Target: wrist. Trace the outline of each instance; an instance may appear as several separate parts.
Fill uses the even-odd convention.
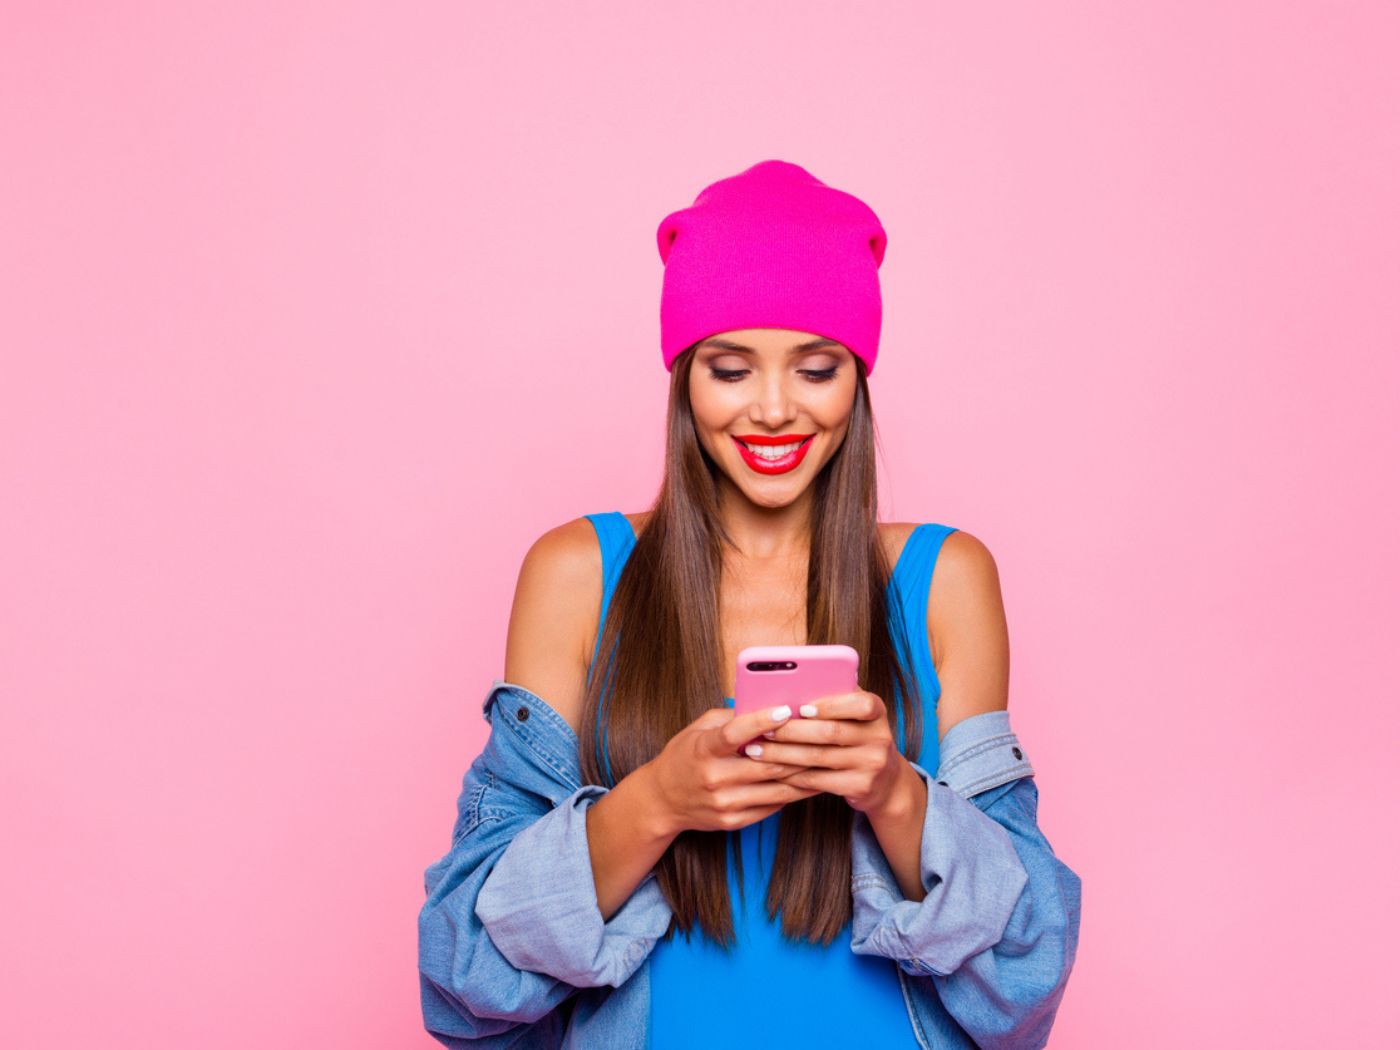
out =
[[[873,823],[893,823],[910,821],[915,813],[923,811],[927,801],[927,788],[923,780],[908,761],[901,756],[899,762],[899,772],[893,785],[882,803],[867,815]]]
[[[635,791],[634,805],[638,823],[638,830],[647,838],[667,845],[684,829],[677,826],[676,817],[665,804],[663,796],[655,784],[655,767],[650,761],[641,765],[618,784],[617,789],[627,786]]]

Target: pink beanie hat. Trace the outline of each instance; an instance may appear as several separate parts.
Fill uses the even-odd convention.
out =
[[[691,345],[719,332],[749,328],[780,328],[811,332],[839,342],[864,361],[867,375],[872,374],[878,349],[882,306],[877,271],[885,252],[886,234],[873,210],[857,197],[824,184],[801,167],[781,160],[767,160],[704,188],[691,206],[666,215],[657,229],[657,244],[665,268],[660,310],[662,359],[669,372],[676,357]]]

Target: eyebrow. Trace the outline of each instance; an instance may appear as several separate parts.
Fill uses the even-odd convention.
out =
[[[755,353],[754,348],[719,338],[709,338],[699,344],[699,348],[709,347],[743,353]],[[788,352],[790,356],[797,354],[830,347],[842,347],[839,342],[825,338],[817,338],[790,348]]]

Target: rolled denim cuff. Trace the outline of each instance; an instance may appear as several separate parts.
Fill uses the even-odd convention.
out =
[[[1035,771],[1009,724],[1009,711],[993,710],[965,718],[951,727],[940,742],[940,764],[936,779],[967,798],[1024,776],[1033,776]]]
[[[926,895],[918,903],[904,898],[867,816],[855,813],[852,837],[853,897],[851,948],[856,954],[881,956],[894,960],[905,972],[919,976],[952,974],[967,959],[999,942],[1029,878],[1007,830],[949,785],[937,781],[923,767],[911,762],[928,790],[920,853],[920,878]]]
[[[515,835],[480,888],[474,910],[499,952],[515,967],[547,974],[577,987],[619,986],[634,973],[671,921],[671,911],[651,871],[611,918],[604,923],[598,904],[586,826],[587,809],[609,790],[599,785],[583,785],[561,801],[555,808]]]

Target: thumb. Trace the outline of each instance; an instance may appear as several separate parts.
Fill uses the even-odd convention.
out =
[[[707,709],[691,724],[696,728],[706,730],[721,726],[733,719],[734,713],[732,709],[727,707],[718,707]]]

